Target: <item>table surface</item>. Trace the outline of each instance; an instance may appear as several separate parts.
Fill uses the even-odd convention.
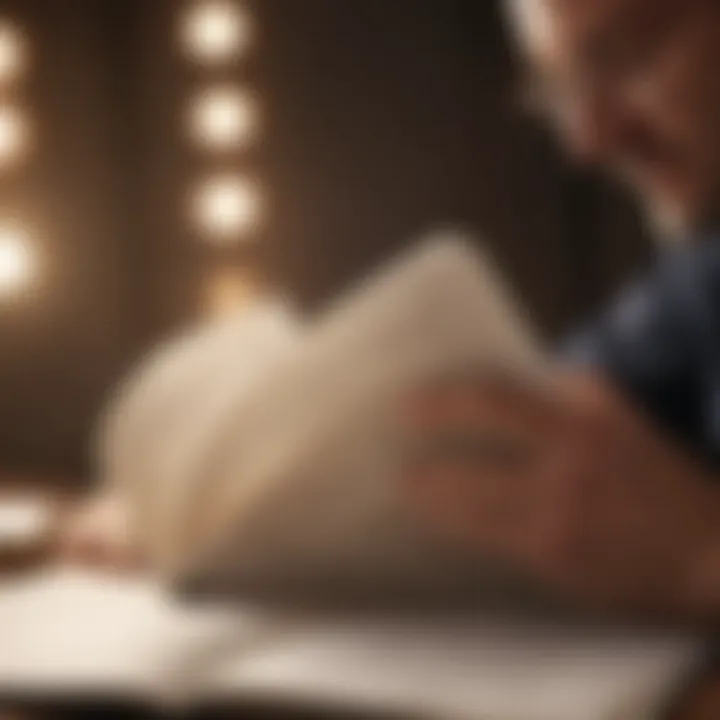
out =
[[[63,491],[63,483],[43,478],[9,478],[0,474],[0,503],[8,499],[35,499],[48,505],[51,515],[51,527],[45,542],[25,553],[9,555],[0,552],[0,575],[15,571],[18,566],[39,566],[52,564],[54,557],[54,546],[55,532],[60,526],[65,516],[83,499],[77,491]],[[667,720],[720,720],[720,667],[697,681],[690,689]],[[0,720],[5,719],[0,708]]]

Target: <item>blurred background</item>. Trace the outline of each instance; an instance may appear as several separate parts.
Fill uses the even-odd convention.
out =
[[[507,47],[497,3],[483,0],[0,0],[0,470],[87,479],[91,428],[108,390],[151,344],[192,320],[230,311],[266,289],[284,291],[312,313],[344,286],[433,225],[459,224],[483,236],[533,309],[534,318],[552,340],[593,311],[607,294],[643,261],[649,247],[627,198],[562,161],[550,135],[523,113],[518,92],[522,72]]]

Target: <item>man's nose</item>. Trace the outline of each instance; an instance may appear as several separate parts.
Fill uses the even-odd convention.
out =
[[[572,157],[581,165],[597,165],[616,156],[622,146],[627,133],[633,122],[630,109],[623,104],[608,99],[590,98],[580,103],[569,112],[564,125],[564,140]]]

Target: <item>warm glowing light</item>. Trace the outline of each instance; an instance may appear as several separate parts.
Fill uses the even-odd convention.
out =
[[[25,234],[16,229],[7,227],[0,227],[0,295],[12,294],[21,290],[29,283],[33,270],[33,260]]]
[[[206,148],[214,150],[231,150],[247,145],[256,134],[258,122],[257,106],[252,95],[239,89],[231,87],[215,87],[204,92],[194,100],[190,115],[191,132],[194,139]]]
[[[233,267],[215,268],[205,282],[203,293],[202,310],[205,317],[220,318],[230,315],[251,304],[258,297],[259,289],[257,280],[249,271]]]
[[[29,136],[28,124],[22,113],[16,109],[8,106],[0,107],[0,166],[7,166],[17,161],[25,152],[28,146]]]
[[[253,31],[252,22],[246,10],[233,0],[201,0],[192,6],[185,17],[181,30],[182,41],[189,56],[200,63],[213,65],[227,62],[243,55],[248,49],[252,41]]]
[[[8,83],[19,79],[25,70],[28,62],[28,51],[26,38],[15,25],[6,20],[0,20],[0,83]]]
[[[201,230],[211,239],[218,242],[227,243],[251,239],[248,234],[259,224],[260,208],[260,200],[256,184],[247,179],[233,175],[211,178],[199,188],[194,199],[194,213]]]
[[[0,503],[0,548],[16,548],[29,547],[42,540],[50,525],[50,517],[49,508],[43,503],[32,498],[19,498],[15,499],[7,499]]]

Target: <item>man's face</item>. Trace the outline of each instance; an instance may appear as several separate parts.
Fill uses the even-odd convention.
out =
[[[555,123],[566,146],[577,159],[604,165],[639,193],[653,221],[664,230],[682,231],[720,216],[720,2],[716,0],[508,0],[519,40],[534,72],[532,90]]]

